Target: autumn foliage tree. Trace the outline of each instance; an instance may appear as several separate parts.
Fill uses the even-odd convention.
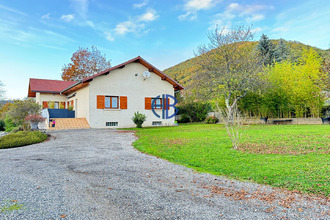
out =
[[[73,54],[71,59],[71,63],[64,65],[62,69],[62,79],[66,81],[77,81],[89,76],[91,76],[98,72],[99,72],[111,67],[110,62],[106,58],[106,56],[101,54],[101,52],[94,46],[92,46],[91,49],[81,47]]]

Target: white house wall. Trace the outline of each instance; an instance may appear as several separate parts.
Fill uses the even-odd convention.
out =
[[[131,119],[135,112],[139,111],[147,116],[147,119],[143,126],[152,126],[152,121],[161,121],[163,125],[167,124],[172,125],[174,122],[174,118],[168,119],[161,119],[156,117],[151,110],[145,110],[145,97],[155,97],[159,95],[166,94],[174,96],[174,89],[172,85],[154,73],[152,71],[150,77],[144,81],[142,74],[149,69],[139,63],[129,63],[124,68],[120,68],[112,71],[107,75],[98,76],[91,81],[89,85],[89,99],[81,94],[82,100],[87,99],[89,103],[89,118],[85,116],[87,118],[89,123],[92,128],[106,128],[106,122],[118,122],[118,128],[130,127],[134,127],[135,125]],[[97,95],[114,96],[127,96],[127,109],[97,109]],[[80,95],[82,90],[78,90],[76,93]],[[172,107],[169,114],[175,112]],[[162,110],[155,110],[161,115]],[[78,115],[81,108],[78,105]],[[78,104],[82,102],[78,100]]]
[[[47,102],[52,101],[62,102],[66,102],[66,96],[58,94],[45,93],[41,93],[37,92],[36,95],[36,102],[40,104],[41,106],[42,104],[42,102],[45,101]]]
[[[72,97],[68,99],[69,102],[74,101],[74,103],[73,107],[75,111],[75,117],[78,118],[87,118],[85,119],[89,122],[90,115],[89,112],[89,85],[85,86],[87,87],[82,88],[75,92],[71,94],[69,94],[69,98],[70,96],[70,95],[74,94],[76,95]]]

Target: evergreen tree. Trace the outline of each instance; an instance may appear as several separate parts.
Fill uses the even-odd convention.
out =
[[[274,57],[276,62],[280,62],[287,59],[290,53],[289,54],[289,49],[288,47],[283,39],[280,39],[277,46],[276,47],[274,51]]]
[[[263,61],[264,65],[269,65],[273,64],[274,56],[274,46],[270,39],[264,34],[263,33],[258,43],[258,45],[257,49]]]

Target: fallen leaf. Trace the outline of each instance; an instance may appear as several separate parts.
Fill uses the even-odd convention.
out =
[[[59,217],[63,218],[66,218],[66,215],[63,214]]]

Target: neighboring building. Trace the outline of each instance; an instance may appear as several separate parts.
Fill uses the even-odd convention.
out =
[[[126,62],[106,70],[77,82],[39,79],[30,79],[29,90],[28,97],[35,97],[36,102],[43,106],[43,108],[49,108],[52,104],[51,108],[72,108],[75,112],[75,118],[86,118],[91,128],[97,128],[116,127],[120,128],[129,127],[134,127],[135,125],[131,119],[134,113],[138,111],[146,115],[147,119],[143,126],[162,125],[172,125],[174,122],[174,118],[168,119],[162,119],[155,116],[151,110],[151,102],[153,98],[163,94],[168,94],[174,96],[175,91],[183,90],[182,86],[140,57],[137,57]],[[150,78],[142,74],[146,71],[150,72]],[[154,110],[161,116],[162,108]],[[170,115],[175,111],[172,107]],[[161,99],[155,102],[160,103]]]

